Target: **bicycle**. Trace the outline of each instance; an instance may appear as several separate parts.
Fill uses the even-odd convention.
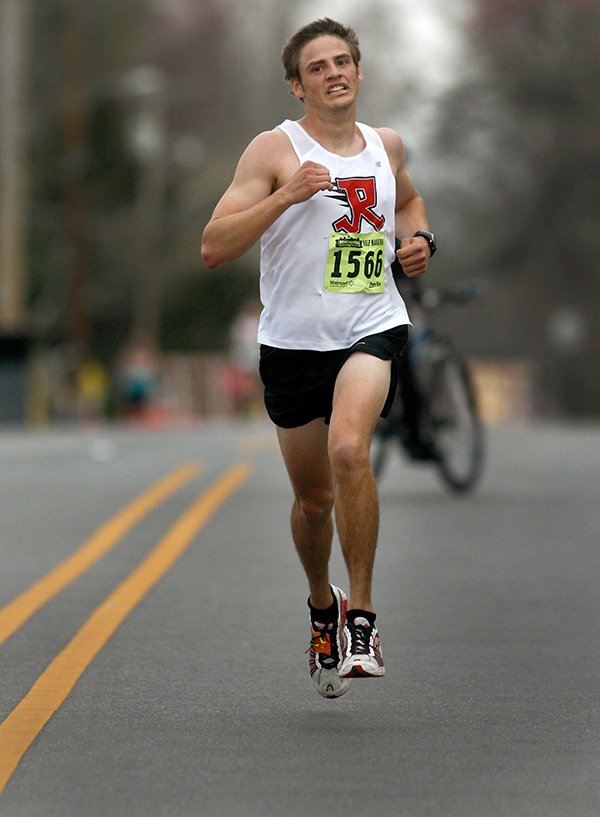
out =
[[[431,312],[447,304],[464,305],[479,295],[478,287],[472,283],[452,289],[417,289],[404,298],[416,305],[409,344],[400,367],[398,391],[388,418],[379,421],[374,433],[371,452],[374,473],[377,479],[381,477],[392,440],[396,440],[411,461],[426,463],[434,467],[444,486],[454,493],[465,493],[473,489],[481,477],[484,461],[484,434],[473,385],[467,363],[448,337],[434,329],[429,319]]]

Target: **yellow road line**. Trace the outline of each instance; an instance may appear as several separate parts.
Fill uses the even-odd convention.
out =
[[[155,507],[198,474],[200,467],[197,463],[188,463],[173,471],[131,502],[93,534],[78,550],[0,610],[0,645],[25,623],[35,612],[110,551],[129,530]]]
[[[149,554],[138,566],[96,609],[69,643],[53,660],[39,677],[30,690],[0,726],[0,792],[2,792],[26,751],[46,724],[64,701],[83,672],[129,614],[190,545],[194,537],[227,499],[249,476],[252,469],[249,464],[240,463],[225,473],[188,508]]]

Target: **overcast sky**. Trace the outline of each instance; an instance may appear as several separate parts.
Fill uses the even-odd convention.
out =
[[[385,0],[390,15],[382,20],[376,19],[370,27],[370,5],[362,0],[304,0],[298,7],[295,15],[298,26],[317,18],[327,16],[356,27],[360,39],[375,33],[382,25],[386,27],[385,35],[396,29],[403,53],[397,52],[402,63],[413,62],[419,63],[418,67],[424,78],[437,85],[448,85],[465,64],[465,50],[463,34],[464,26],[468,20],[471,3],[467,0],[455,0],[451,3],[446,0]]]
[[[420,140],[433,126],[437,103],[440,97],[461,80],[473,60],[465,33],[473,0],[400,0],[384,0],[389,12],[381,17],[372,15],[373,6],[361,0],[304,0],[298,7],[293,19],[298,27],[317,18],[328,16],[355,27],[360,40],[363,53],[363,66],[366,70],[368,80],[368,63],[378,59],[377,44],[379,40],[386,43],[393,37],[397,40],[398,50],[385,49],[386,59],[395,54],[397,63],[389,69],[406,78],[406,82],[415,88],[419,104],[403,109],[398,121],[391,121],[384,123],[397,128],[409,142]]]

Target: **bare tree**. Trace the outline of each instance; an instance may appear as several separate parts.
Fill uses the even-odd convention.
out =
[[[479,70],[445,100],[444,122],[439,132],[438,151],[453,162],[445,164],[446,204],[453,230],[468,230],[469,266],[479,274],[488,274],[494,288],[495,318],[488,321],[478,340],[482,352],[493,342],[507,354],[527,356],[535,363],[540,377],[542,410],[580,414],[600,412],[600,383],[591,352],[600,343],[597,316],[600,305],[600,283],[595,263],[600,247],[600,204],[592,182],[598,171],[597,133],[600,127],[600,92],[597,80],[600,57],[600,11],[597,4],[581,0],[532,0],[526,4],[483,0],[477,5],[471,31]],[[446,260],[457,276],[464,269],[463,244],[457,242]]]

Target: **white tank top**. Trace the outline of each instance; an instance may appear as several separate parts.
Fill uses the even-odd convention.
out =
[[[367,145],[356,156],[346,157],[329,152],[307,134],[298,122],[287,120],[278,126],[289,138],[300,163],[313,161],[328,167],[335,190],[317,192],[311,199],[291,206],[265,231],[261,239],[260,292],[263,308],[258,329],[258,342],[278,348],[324,351],[349,347],[362,337],[410,322],[405,305],[394,283],[390,265],[394,258],[395,232],[395,182],[386,150],[378,133],[371,127],[357,122]],[[324,285],[331,233],[375,233],[384,233],[384,262],[385,290],[376,294],[371,292],[327,291]]]

